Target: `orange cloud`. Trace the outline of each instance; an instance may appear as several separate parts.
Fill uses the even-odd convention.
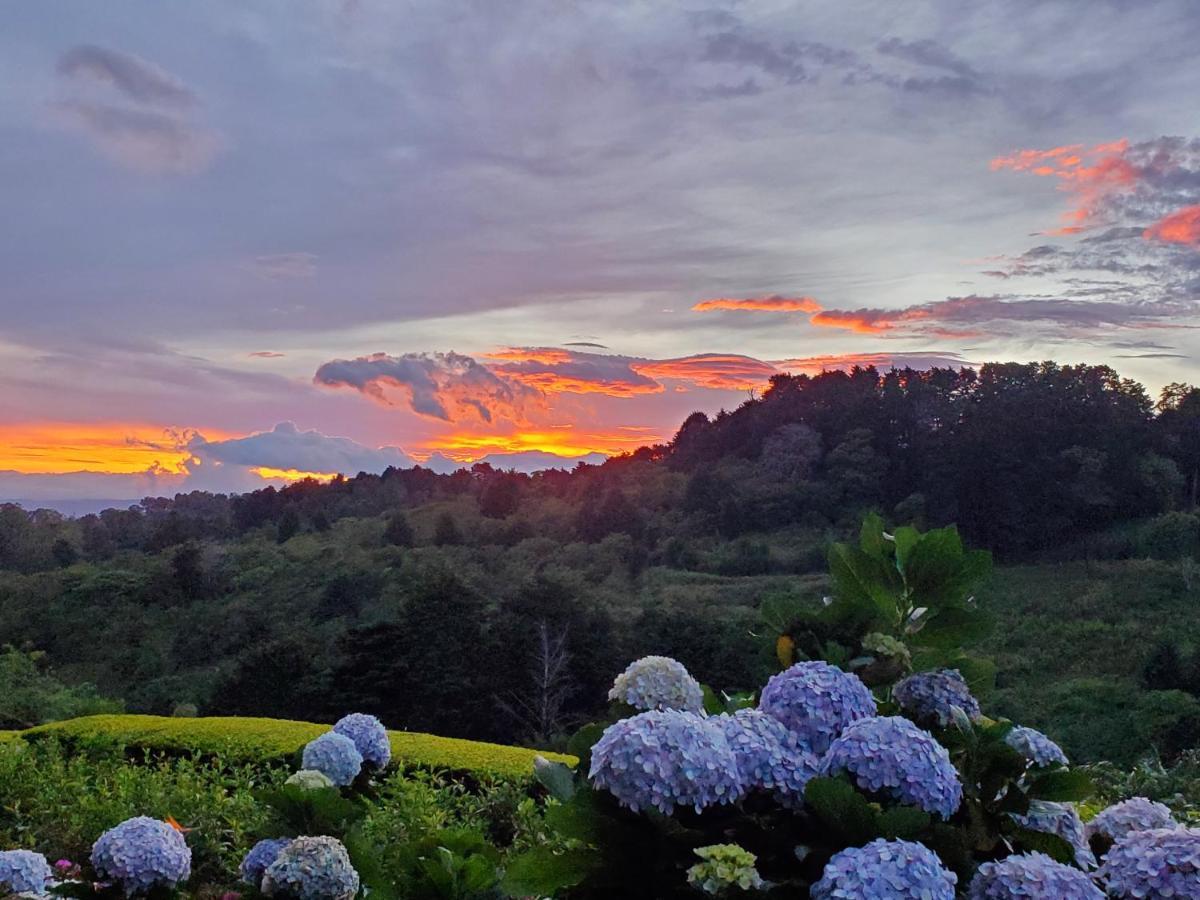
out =
[[[329,481],[336,477],[338,473],[325,473],[305,472],[294,469],[279,469],[267,467],[256,467],[249,469],[252,473],[267,481],[297,481],[305,479],[311,479],[324,482]]]
[[[1057,147],[1049,150],[1020,150],[1010,155],[993,158],[989,166],[992,171],[1008,170],[1029,173],[1042,177],[1055,177],[1061,181],[1060,188],[1077,196],[1072,208],[1063,214],[1064,225],[1046,233],[1054,235],[1075,234],[1103,223],[1099,212],[1100,201],[1110,195],[1131,188],[1139,179],[1139,170],[1124,156],[1129,148],[1128,140],[1123,139],[1086,148],[1080,144]]]
[[[593,452],[614,455],[664,440],[670,429],[661,430],[646,426],[616,426],[609,430],[578,429],[573,423],[541,428],[490,432],[462,431],[439,436],[425,443],[422,448],[428,452],[438,452],[451,459],[461,462],[472,462],[491,454],[514,453],[535,450],[566,458],[583,456]]]
[[[638,361],[631,363],[631,367],[640,374],[652,378],[684,381],[700,387],[722,390],[745,390],[763,386],[776,371],[774,367],[765,362],[745,356],[707,354],[668,360]]]
[[[1169,243],[1200,245],[1200,205],[1193,205],[1181,209],[1167,216],[1145,229],[1142,236],[1148,240],[1156,240]]]
[[[187,474],[187,465],[194,455],[185,445],[195,433],[144,423],[100,422],[94,423],[38,422],[0,424],[0,469],[27,474],[49,474],[86,471],[114,474],[138,474],[153,470],[165,474]]]
[[[830,310],[819,312],[811,317],[810,322],[820,327],[837,328],[861,334],[877,334],[893,330],[898,323],[925,320],[931,317],[930,311],[919,307],[911,307],[906,309],[889,310],[877,309],[863,309],[850,311]]]
[[[764,297],[736,298],[717,298],[700,301],[692,307],[692,311],[736,310],[741,311],[793,312],[813,313],[822,309],[821,305],[812,297],[785,297],[778,294]]]

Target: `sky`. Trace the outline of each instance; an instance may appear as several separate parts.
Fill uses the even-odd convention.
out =
[[[442,469],[480,458],[521,469],[598,458],[668,438],[690,412],[731,408],[765,387],[771,374],[863,365],[961,366],[999,360],[1105,363],[1156,391],[1168,382],[1200,380],[1200,24],[1194,0],[792,0],[575,0],[272,0],[192,3],[68,1],[5,6],[0,53],[0,499],[48,502],[207,490],[242,491],[299,477],[424,463]]]

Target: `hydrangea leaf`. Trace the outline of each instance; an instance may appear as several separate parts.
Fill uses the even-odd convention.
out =
[[[1058,802],[1072,802],[1086,799],[1094,794],[1095,787],[1091,779],[1084,771],[1077,769],[1059,769],[1042,774],[1034,780],[1030,790],[1030,795],[1039,799]]]
[[[884,810],[880,815],[878,821],[879,828],[885,838],[894,839],[916,840],[932,823],[932,818],[929,813],[914,807],[906,806],[897,806]]]
[[[875,807],[847,781],[840,778],[818,777],[808,781],[805,792],[805,801],[814,814],[844,843],[854,845],[865,843],[882,834],[879,815]]]
[[[539,755],[534,759],[534,772],[537,779],[549,792],[553,797],[561,802],[568,802],[575,793],[575,778],[573,770],[561,762],[553,762]]]
[[[511,859],[507,867],[502,885],[507,897],[544,897],[553,896],[566,889],[578,885],[600,866],[601,858],[597,852],[586,849],[578,849],[555,853],[547,848],[539,847],[518,855]]]
[[[1057,862],[1069,865],[1075,864],[1075,850],[1068,841],[1056,835],[1018,827],[1011,835],[1013,843],[1022,850],[1040,852],[1045,854]]]

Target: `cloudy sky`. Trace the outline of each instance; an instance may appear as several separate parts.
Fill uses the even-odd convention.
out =
[[[242,489],[301,472],[323,473],[541,451],[565,458],[624,450],[668,436],[688,412],[735,406],[776,371],[813,371],[854,362],[954,365],[1004,359],[1107,363],[1151,386],[1200,378],[1200,65],[1200,12],[1192,0],[791,0],[504,0],[271,0],[182,4],[67,1],[6,7],[0,46],[0,497],[131,497],[189,487]]]

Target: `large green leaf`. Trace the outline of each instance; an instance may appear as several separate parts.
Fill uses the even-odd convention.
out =
[[[1021,850],[1045,853],[1056,861],[1068,865],[1074,864],[1075,849],[1064,839],[1055,835],[1017,827],[1010,836],[1014,844]]]
[[[1058,769],[1043,774],[1035,778],[1030,788],[1030,795],[1038,799],[1057,802],[1075,802],[1087,799],[1095,793],[1095,786],[1090,777],[1081,769]]]
[[[568,850],[557,854],[542,846],[518,855],[511,859],[502,883],[506,895],[510,897],[551,897],[568,888],[578,885],[600,866],[602,860],[599,853],[586,849]]]
[[[545,787],[553,797],[561,802],[568,802],[575,794],[575,773],[571,768],[561,762],[551,761],[539,755],[534,758],[534,770],[536,779]]]
[[[989,634],[993,626],[993,619],[987,614],[981,611],[955,607],[949,607],[930,613],[927,623],[911,636],[910,642],[916,645],[949,649],[962,647],[978,642]]]
[[[897,612],[895,575],[889,575],[882,560],[868,555],[859,548],[848,544],[832,544],[829,551],[829,563],[837,597],[853,602],[865,601],[873,604],[881,622],[893,623]]]
[[[890,839],[914,840],[928,828],[932,821],[930,814],[914,807],[906,806],[898,806],[887,809],[880,814],[878,821],[879,828],[883,836]]]
[[[840,778],[817,777],[809,781],[805,791],[805,801],[811,811],[820,819],[824,826],[844,844],[859,845],[868,842],[881,834],[878,810],[848,782]]]
[[[896,529],[893,539],[895,544],[895,554],[898,567],[902,572],[906,569],[913,549],[921,538],[920,532],[912,526],[903,526]]]
[[[884,523],[881,517],[877,514],[872,512],[865,517],[860,532],[860,548],[867,555],[876,558],[883,558],[885,554]]]

